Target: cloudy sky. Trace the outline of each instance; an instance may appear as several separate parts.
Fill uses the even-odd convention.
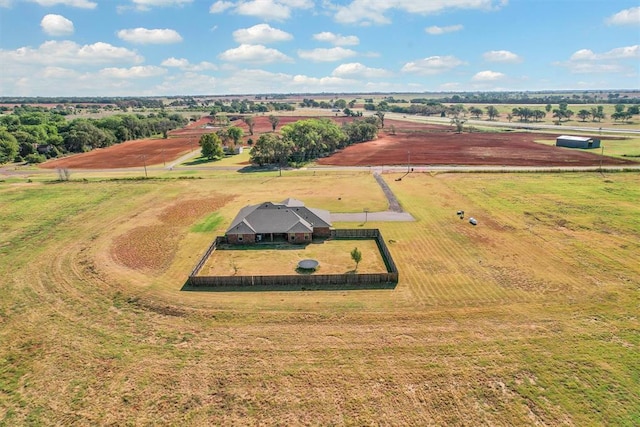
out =
[[[637,0],[113,0],[0,0],[0,96],[113,96],[335,92],[400,92],[592,89],[640,89],[640,8]]]

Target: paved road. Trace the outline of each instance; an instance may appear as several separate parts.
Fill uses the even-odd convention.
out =
[[[528,123],[479,120],[467,119],[466,126],[470,125],[492,127],[500,127],[527,130],[552,130],[563,134],[569,131],[576,131],[592,133],[602,133],[621,134],[636,135],[640,134],[640,130],[634,129],[625,129],[605,127],[570,126],[530,122]],[[430,123],[449,126],[451,123],[451,118],[432,117],[395,113],[386,113],[385,118],[397,120],[411,121],[425,123]]]

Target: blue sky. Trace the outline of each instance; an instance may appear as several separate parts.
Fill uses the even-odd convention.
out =
[[[640,7],[637,0],[227,0],[0,0],[0,96],[157,96],[166,95],[351,92],[500,91],[586,89],[640,89]]]

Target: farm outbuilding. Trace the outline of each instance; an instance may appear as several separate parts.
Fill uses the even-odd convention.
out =
[[[590,137],[574,136],[563,135],[556,138],[556,146],[571,148],[579,148],[583,149],[600,148],[600,139]]]

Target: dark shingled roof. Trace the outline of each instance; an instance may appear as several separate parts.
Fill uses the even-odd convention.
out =
[[[227,230],[225,234],[256,234],[279,233],[311,233],[315,227],[331,227],[330,213],[325,210],[305,207],[302,201],[289,198],[280,203],[266,202],[242,208]]]

